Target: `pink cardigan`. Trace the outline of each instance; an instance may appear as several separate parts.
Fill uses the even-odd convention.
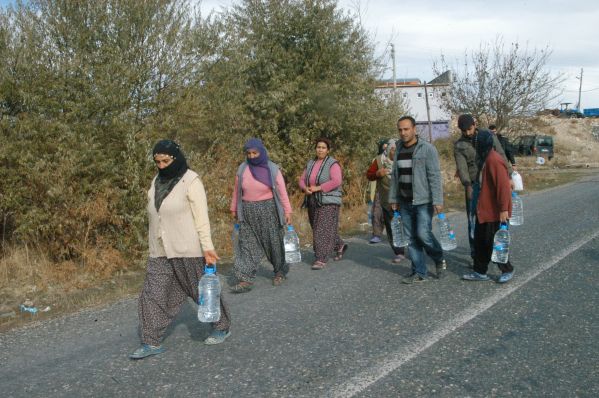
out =
[[[244,171],[243,175],[242,190],[242,200],[251,202],[272,199],[273,197],[272,189],[264,184],[256,180],[251,173],[251,172],[248,166]],[[291,214],[292,210],[286,189],[285,183],[281,172],[279,171],[276,177],[276,182],[280,189],[280,198],[285,214]],[[238,200],[237,196],[239,179],[236,175],[231,205],[230,209],[232,212],[237,211],[237,206]]]
[[[342,173],[340,165],[338,163],[334,163],[331,167],[330,174],[331,177],[329,181],[327,181],[320,185],[323,192],[329,192],[339,187],[342,183]],[[309,180],[310,185],[316,185],[316,178],[323,161],[324,160],[320,159],[316,161],[311,174]],[[299,186],[303,191],[306,187],[305,181],[306,175],[306,169],[304,169],[299,181]]]

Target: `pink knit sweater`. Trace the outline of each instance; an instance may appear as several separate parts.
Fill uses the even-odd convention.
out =
[[[251,172],[248,166],[243,172],[242,191],[242,200],[251,202],[272,199],[273,195],[271,188],[256,180],[251,173]],[[292,210],[286,189],[285,183],[281,172],[279,171],[276,177],[276,182],[279,187],[280,198],[285,214],[291,214]],[[238,200],[237,196],[239,179],[236,175],[235,180],[235,184],[233,192],[233,196],[230,208],[231,211],[237,211],[237,206]]]
[[[329,192],[338,187],[342,184],[342,173],[341,168],[338,163],[334,163],[331,167],[330,174],[331,177],[329,181],[327,181],[320,185],[323,192]],[[320,159],[316,161],[309,179],[310,186],[316,185],[316,178],[323,161],[324,160]],[[304,190],[306,186],[305,182],[306,174],[306,170],[305,168],[299,181],[299,185],[302,190]]]

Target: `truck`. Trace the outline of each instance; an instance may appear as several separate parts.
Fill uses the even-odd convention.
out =
[[[583,113],[585,117],[599,117],[599,108],[586,108],[588,109],[584,109]]]

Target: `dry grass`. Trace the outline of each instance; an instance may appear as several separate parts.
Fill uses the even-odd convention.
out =
[[[112,250],[103,251],[96,249],[86,253],[88,265],[93,262],[94,266],[89,268],[94,272],[87,271],[84,265],[78,265],[69,261],[54,264],[40,248],[25,246],[19,247],[6,247],[0,260],[0,314],[12,311],[17,312],[17,318],[0,318],[0,331],[15,326],[32,319],[40,319],[75,310],[129,294],[133,291],[131,281],[135,281],[136,291],[142,273],[138,271],[126,271],[120,254]],[[30,299],[39,310],[50,307],[47,313],[40,312],[34,317],[27,313],[19,314],[19,305]]]
[[[0,315],[13,310],[18,315],[14,318],[0,318],[0,331],[25,323],[33,319],[43,319],[64,313],[73,312],[81,308],[108,303],[123,297],[138,293],[143,279],[145,258],[140,258],[134,263],[127,262],[119,252],[106,242],[100,242],[82,247],[82,259],[80,263],[69,262],[53,263],[41,248],[28,246],[3,247],[0,263]],[[599,123],[592,120],[570,120],[551,117],[542,117],[528,121],[527,131],[555,136],[555,158],[544,165],[536,165],[534,157],[522,157],[517,159],[519,170],[523,177],[526,191],[544,189],[571,181],[582,174],[576,170],[564,172],[563,168],[571,166],[599,166],[599,142],[591,136],[592,125]],[[232,262],[232,246],[231,242],[232,222],[226,211],[232,187],[221,186],[211,190],[214,206],[211,210],[213,237],[222,260],[221,270],[226,273]],[[453,142],[457,137],[434,142],[440,154],[445,196],[445,207],[448,211],[464,209],[463,189],[457,177],[453,155]],[[353,185],[345,187],[346,206],[341,210],[340,229],[345,236],[365,231],[363,227],[367,220],[365,200],[366,182],[362,184],[356,179]],[[304,248],[312,247],[312,232],[309,224],[306,210],[300,208],[304,196],[295,191],[290,198],[294,212],[293,222]],[[40,309],[50,306],[51,311],[32,316],[28,313],[19,313],[19,306],[28,298]],[[360,166],[352,165],[355,169],[346,172],[363,173]],[[216,181],[223,181],[229,177],[223,175]]]

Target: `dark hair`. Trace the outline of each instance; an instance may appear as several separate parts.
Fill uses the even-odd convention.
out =
[[[397,122],[397,127],[401,121],[408,120],[411,122],[413,128],[414,127],[416,126],[416,122],[414,118],[411,116],[403,116],[399,118]]]
[[[322,142],[326,144],[328,150],[331,150],[332,145],[331,141],[327,138],[323,137],[318,137],[314,142],[314,147],[315,149],[318,144],[318,143]]]
[[[489,126],[489,130],[496,130],[496,125],[492,124],[490,125]]]

